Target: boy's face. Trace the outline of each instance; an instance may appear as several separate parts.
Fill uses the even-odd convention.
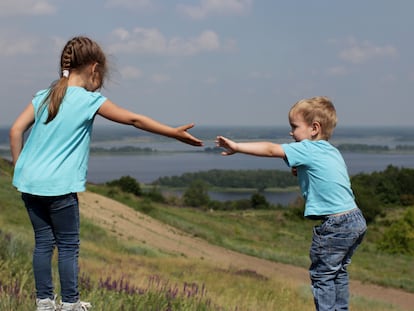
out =
[[[297,113],[291,116],[289,121],[291,126],[291,130],[290,133],[289,133],[296,142],[299,142],[306,139],[312,140],[315,134],[314,127],[306,122],[304,121],[303,116],[299,113]]]

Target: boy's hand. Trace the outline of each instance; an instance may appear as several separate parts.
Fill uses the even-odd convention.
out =
[[[220,154],[225,156],[234,154],[235,152],[236,154],[237,143],[236,143],[233,141],[222,136],[217,136],[216,141],[216,146],[219,147],[220,147],[227,149]]]

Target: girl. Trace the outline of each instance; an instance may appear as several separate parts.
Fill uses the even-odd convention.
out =
[[[97,43],[86,37],[74,37],[66,43],[61,54],[60,65],[60,78],[47,89],[37,93],[32,101],[18,117],[10,129],[10,144],[13,162],[15,166],[13,181],[13,185],[20,191],[34,229],[35,245],[33,256],[33,266],[36,288],[37,311],[56,310],[51,271],[51,261],[54,245],[58,250],[58,265],[61,287],[61,310],[87,310],[91,304],[79,301],[78,280],[79,222],[79,209],[77,193],[85,190],[90,140],[93,122],[96,114],[115,122],[133,126],[139,129],[169,137],[194,146],[202,146],[203,142],[187,132],[195,125],[189,124],[175,128],[165,125],[145,116],[128,111],[116,105],[98,92],[103,85],[107,72],[107,63],[105,55]],[[30,127],[32,131],[23,147],[24,134]]]

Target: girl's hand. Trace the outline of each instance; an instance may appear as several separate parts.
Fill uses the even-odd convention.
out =
[[[176,128],[177,132],[176,139],[184,143],[186,143],[193,146],[203,146],[203,142],[197,138],[193,136],[189,133],[186,131],[194,127],[194,123],[192,123],[190,124],[184,125]]]
[[[296,167],[292,167],[291,170],[291,172],[293,176],[297,176],[297,168]]]
[[[238,144],[233,141],[222,136],[217,136],[216,141],[216,146],[219,147],[221,147],[227,149],[221,153],[223,155],[228,156],[226,155],[231,155],[237,152],[236,149],[237,145]]]

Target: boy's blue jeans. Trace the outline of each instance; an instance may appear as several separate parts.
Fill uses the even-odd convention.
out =
[[[352,255],[357,247],[362,241],[366,230],[366,222],[360,210],[357,208],[345,214],[329,216],[319,225],[314,227],[312,244],[310,250],[311,265],[309,270],[312,283],[312,288],[316,310],[321,311],[329,311],[349,310],[349,279],[347,270],[347,266],[350,264]]]
[[[58,266],[61,288],[62,301],[67,302],[75,302],[79,299],[78,284],[78,258],[80,241],[79,240],[79,207],[77,193],[72,193],[60,196],[40,196],[22,193],[22,198],[26,207],[34,230],[35,240],[35,246],[33,254],[33,268],[36,286],[37,298],[41,299],[48,298],[54,299],[54,290],[52,278],[52,258],[54,247],[57,246],[58,252]]]

